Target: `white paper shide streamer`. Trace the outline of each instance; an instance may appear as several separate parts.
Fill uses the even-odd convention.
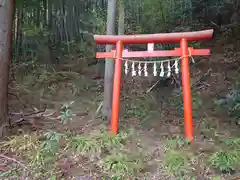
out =
[[[157,76],[157,67],[156,62],[154,62],[153,71],[153,75],[156,76]]]
[[[144,66],[144,76],[148,76],[147,65],[147,63],[145,63]]]
[[[174,66],[175,68],[175,73],[178,74],[179,74],[178,60],[179,59],[175,60]]]
[[[142,76],[142,73],[146,78],[148,75],[148,64],[151,64],[153,69],[152,74],[157,77],[159,70],[160,72],[159,76],[162,77],[167,76],[165,77],[170,77],[172,72],[172,70],[175,74],[179,74],[180,70],[179,69],[179,58],[175,58],[177,59],[173,59],[158,61],[142,61],[126,60],[124,65],[125,67],[124,71],[126,75],[129,73],[129,63],[132,63],[130,67],[132,76]],[[160,66],[160,70],[159,68]]]
[[[128,61],[125,61],[125,65],[124,63],[125,69],[125,73],[127,76],[128,72]]]
[[[138,74],[140,77],[142,73],[140,72],[142,72],[141,67],[141,63],[139,63],[138,66]]]
[[[164,77],[164,69],[163,62],[161,62],[160,69],[160,77]]]
[[[135,63],[136,62],[132,62],[132,76],[136,76]]]
[[[168,63],[168,70],[167,77],[170,77],[171,75],[171,65],[169,60]]]

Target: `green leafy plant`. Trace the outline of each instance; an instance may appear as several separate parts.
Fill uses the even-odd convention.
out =
[[[110,155],[107,156],[104,160],[103,169],[107,172],[111,172],[113,178],[114,177],[124,177],[122,176],[128,177],[132,177],[130,176],[139,173],[143,166],[143,163],[139,157],[133,157],[124,152],[120,152],[118,153],[114,153]]]
[[[125,141],[128,137],[128,134],[123,132],[120,133],[116,135],[113,135],[106,131],[104,131],[99,135],[100,136],[96,138],[102,148],[120,148],[124,146]]]
[[[13,152],[17,154],[19,153],[21,154],[22,152],[25,156],[26,155],[30,152],[33,151],[38,148],[40,144],[39,137],[35,134],[29,135],[31,134],[25,134],[17,136],[12,136],[8,138],[8,140],[1,142],[1,146],[0,144],[1,149],[3,149],[7,151]]]
[[[73,113],[71,109],[71,105],[75,102],[73,101],[69,103],[63,105],[60,110],[61,120],[64,124],[68,123],[72,120],[73,114]]]
[[[47,152],[52,153],[50,154],[55,154],[59,148],[61,138],[65,136],[64,134],[53,131],[49,131],[43,135],[46,137],[46,140],[42,142],[41,147],[41,149],[43,149]]]
[[[28,155],[28,159],[30,160],[30,165],[33,169],[37,175],[35,176],[43,176],[44,173],[44,177],[51,177],[54,171],[55,163],[56,159],[60,157],[57,156],[59,155],[61,140],[61,138],[65,138],[65,136],[64,134],[53,131],[48,131],[43,135],[42,140],[39,146],[35,151],[31,151]]]
[[[221,172],[228,173],[236,170],[236,167],[240,165],[239,163],[240,157],[240,153],[238,151],[232,150],[229,151],[225,150],[221,150],[223,151],[219,151],[211,155],[209,159],[210,162],[213,167],[219,169]]]
[[[142,95],[138,97],[137,96],[135,101],[129,103],[127,109],[126,116],[129,117],[135,117],[143,121],[149,116],[149,112],[152,111],[152,107],[153,105],[151,97],[144,95]]]
[[[176,107],[177,110],[182,114],[184,110],[182,95],[182,94],[177,93],[179,94],[175,94],[170,100],[170,104],[172,104],[172,106]],[[195,91],[192,91],[192,108],[195,113],[202,105],[202,103],[203,103],[199,93]]]
[[[231,117],[234,117],[238,122],[240,119],[240,91],[238,90],[231,90],[225,97],[215,101],[215,104],[220,107],[226,109],[228,113]]]
[[[174,149],[178,148],[182,148],[183,146],[187,144],[186,141],[182,140],[184,139],[177,138],[175,139],[166,140],[168,141],[166,142],[168,147],[170,148],[174,148]]]
[[[227,173],[232,172],[236,170],[239,170],[240,162],[240,150],[239,152],[240,146],[240,139],[232,137],[228,139],[222,140],[220,142],[222,146],[222,149],[214,153],[209,157],[209,161],[212,166],[217,169],[224,173]]]
[[[221,180],[221,177],[220,176],[216,176],[211,179],[213,180]]]
[[[222,143],[230,148],[239,149],[240,149],[240,138],[229,138],[231,139],[223,140]]]
[[[94,139],[90,137],[82,136],[76,136],[74,137],[70,137],[72,138],[68,139],[68,145],[66,145],[70,148],[74,149],[74,150],[83,154],[87,154],[92,153],[101,152],[101,147],[100,147],[98,142]]]
[[[8,179],[12,178],[17,179],[18,178],[18,174],[16,172],[18,171],[14,168],[12,169],[11,169],[5,172],[1,172],[0,174],[0,178],[2,179],[7,178]]]
[[[142,107],[134,106],[132,104],[131,108],[127,111],[127,116],[132,117],[136,117],[140,119],[146,118],[148,115],[149,111],[146,109],[140,108]]]

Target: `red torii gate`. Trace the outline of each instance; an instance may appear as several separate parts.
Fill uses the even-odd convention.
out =
[[[208,30],[191,32],[173,33],[151,34],[129,35],[94,35],[94,39],[96,42],[96,44],[116,44],[116,50],[112,50],[111,52],[96,52],[96,58],[115,58],[114,82],[113,83],[113,92],[112,111],[111,130],[113,134],[117,134],[118,130],[119,111],[120,99],[120,86],[121,82],[122,62],[122,58],[153,57],[177,56],[181,57],[182,81],[184,109],[185,133],[186,139],[192,142],[194,137],[193,133],[192,110],[191,88],[190,85],[189,58],[189,56],[206,56],[210,55],[210,49],[195,49],[188,46],[188,42],[193,41],[206,40],[212,38],[213,34],[213,29]],[[173,50],[157,50],[151,49],[151,51],[134,51],[130,52],[126,51],[123,51],[123,44],[145,44],[168,43],[174,43],[179,41],[180,45],[180,48],[176,48]]]

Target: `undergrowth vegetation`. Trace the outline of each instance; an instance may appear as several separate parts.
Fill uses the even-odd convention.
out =
[[[157,112],[158,108],[154,102],[153,103],[153,98],[154,98],[152,94],[139,94],[141,95],[132,96],[130,100],[126,100],[126,105],[125,110],[126,108],[125,118],[136,118],[142,125],[146,124],[147,121],[151,119],[153,115]]]
[[[237,88],[232,90],[225,95],[225,97],[215,100],[215,104],[219,107],[217,108],[224,109],[226,113],[227,112],[230,117],[232,117],[233,121],[237,123],[238,125],[240,122],[240,92],[239,88]]]
[[[240,139],[238,138],[231,138],[233,139],[222,140],[221,144],[221,148],[219,148],[219,150],[215,152],[210,156],[209,161],[212,166],[220,171],[220,172],[225,173],[232,173],[240,171],[239,166],[240,168]]]
[[[174,107],[179,113],[179,114],[183,115],[184,109],[183,103],[183,99],[182,92],[178,93],[174,93],[172,97],[169,100],[170,105]],[[192,105],[193,115],[195,116],[199,109],[203,104],[200,93],[198,91],[192,90]]]
[[[106,129],[100,131],[96,131],[90,135],[80,135],[74,136],[68,133],[62,133],[53,131],[49,131],[38,136],[35,134],[28,134],[10,137],[7,141],[1,143],[1,149],[14,154],[14,156],[21,158],[28,169],[31,169],[31,178],[37,179],[44,176],[47,179],[57,175],[57,161],[67,155],[71,156],[72,161],[77,161],[81,157],[86,157],[88,161],[94,164],[101,169],[102,174],[109,177],[125,177],[136,176],[144,166],[143,161],[136,151],[134,156],[125,145],[131,133],[121,133],[117,136],[113,136],[107,133]],[[11,177],[12,173],[7,175]],[[3,174],[1,174],[2,178]]]
[[[175,180],[198,180],[194,177],[198,164],[203,167],[203,171],[209,171],[216,176],[212,180],[220,180],[219,176],[240,172],[240,139],[230,134],[225,137],[216,135],[224,129],[218,129],[215,120],[211,117],[201,117],[209,113],[204,110],[205,103],[199,90],[192,86],[192,104],[195,135],[197,140],[202,138],[200,147],[195,148],[182,138],[184,129],[184,108],[182,100],[182,92],[173,93],[172,87],[152,86],[149,91],[143,93],[144,85],[141,80],[134,84],[135,79],[128,76],[124,79],[126,83],[121,90],[121,107],[119,125],[121,129],[119,135],[113,136],[106,127],[100,112],[103,105],[103,85],[104,63],[100,63],[95,59],[96,51],[105,51],[105,46],[96,45],[93,38],[93,34],[106,34],[107,28],[107,18],[108,0],[81,1],[75,0],[70,1],[18,0],[15,7],[14,19],[15,25],[13,33],[13,57],[11,85],[10,89],[11,94],[15,94],[19,101],[27,97],[27,106],[26,111],[54,110],[54,115],[48,117],[43,115],[17,118],[13,123],[18,129],[17,135],[13,135],[0,142],[1,153],[0,158],[12,162],[6,165],[6,172],[0,168],[0,179],[23,179],[27,177],[32,180],[39,179],[61,180],[66,177],[75,178],[84,175],[98,178],[117,180],[138,178],[151,180],[153,176],[162,171],[169,177]],[[217,31],[225,31],[230,34],[222,25],[227,24],[235,13],[237,1],[221,0],[184,0],[178,1],[170,0],[136,0],[124,1],[124,21],[123,28],[124,34],[140,34],[178,32],[201,30],[206,27],[213,28]],[[240,124],[240,94],[239,87],[235,87],[225,97],[217,99],[215,103],[220,111],[226,111],[233,121]],[[27,133],[21,129],[26,121],[43,122],[42,127],[34,132]],[[180,44],[156,44],[156,49],[163,50],[172,50]],[[117,1],[115,24],[112,29],[117,28],[120,12],[120,1]],[[204,48],[205,44],[198,42],[189,42],[189,46],[196,48]],[[126,46],[130,51],[143,50],[143,45]],[[122,128],[125,124],[137,124],[136,131]],[[46,128],[45,119],[49,120],[52,128]],[[209,69],[214,58],[206,62]],[[214,148],[204,151],[210,144],[214,144]],[[16,110],[24,114],[25,107]],[[145,177],[149,172],[153,174],[150,178]],[[204,138],[200,137],[203,132],[207,134]],[[173,126],[177,131],[169,131]],[[153,178],[165,179],[161,176]],[[159,60],[157,57],[151,60]]]
[[[60,111],[60,123],[65,126],[64,131],[59,131],[55,129],[50,129],[42,131],[38,134],[34,133],[18,135],[9,137],[7,141],[1,142],[1,150],[12,154],[14,158],[19,159],[24,166],[20,166],[4,173],[0,173],[0,177],[6,178],[11,177],[20,177],[23,170],[26,175],[35,179],[42,177],[50,179],[61,177],[63,169],[59,162],[67,158],[71,161],[69,166],[73,165],[80,169],[84,169],[83,172],[92,176],[116,179],[135,177],[145,178],[144,172],[148,167],[150,162],[146,161],[147,156],[142,147],[145,145],[138,142],[138,135],[133,131],[126,131],[122,130],[117,136],[112,136],[104,126],[96,130],[86,133],[73,133],[70,126],[74,118],[75,101],[70,101],[61,106]],[[164,150],[158,158],[162,158],[158,168],[162,168],[162,163],[168,175],[177,179],[195,179],[192,175],[194,170],[195,162],[200,162],[198,150],[192,151],[188,143],[182,138],[171,137],[167,139],[163,138],[161,142]],[[66,84],[76,85],[75,88],[79,87],[79,89],[72,91],[68,91],[73,99],[80,98],[84,99],[83,94],[93,92],[94,95],[87,106],[93,105],[95,110],[102,100],[102,93],[97,91],[99,84],[84,77],[76,77],[75,74],[50,71],[40,73],[35,73],[36,79],[32,78],[25,82],[29,89],[32,83],[36,83],[31,89],[42,89],[49,93],[48,87],[52,84],[61,89],[61,83]],[[239,171],[240,163],[240,142],[238,138],[234,138],[215,142],[217,147],[204,154],[203,166],[210,168],[218,174],[234,173]],[[124,99],[127,95],[123,95],[125,110],[124,118],[135,118],[144,127],[154,120],[154,116],[159,117],[162,112],[159,106],[160,102],[155,98],[153,93],[141,93]],[[171,96],[168,100],[169,104],[182,116],[183,110],[182,95],[178,93]],[[193,106],[193,111],[196,115],[204,104],[201,97],[201,94],[193,90],[192,92]],[[221,101],[231,110],[237,110],[238,97],[236,93],[228,97],[228,101]],[[201,121],[201,128],[206,128],[212,131],[211,122]],[[132,146],[138,147],[132,151]],[[88,167],[91,163],[93,167]]]
[[[178,139],[167,140],[166,152],[164,158],[164,165],[168,173],[171,174],[177,178],[189,179],[189,173],[192,180],[196,177],[191,177],[191,172],[194,172],[196,166],[202,160],[197,158],[199,153],[198,150],[192,151],[190,147],[186,144],[184,140],[177,138]],[[204,153],[204,160],[200,166],[206,167],[210,167],[214,170],[219,173],[226,174],[234,174],[235,172],[239,172],[240,163],[239,138],[231,138],[233,139],[222,140],[221,142],[214,144],[218,147],[216,149],[212,149],[209,153]],[[217,177],[212,177],[215,178],[217,179]]]

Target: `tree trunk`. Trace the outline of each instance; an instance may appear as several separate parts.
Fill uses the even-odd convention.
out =
[[[14,1],[12,0],[1,0],[0,3],[0,88],[0,118],[0,126],[2,127],[9,122],[8,113],[8,90],[9,72],[9,68],[11,59],[12,39],[12,27],[13,13]]]
[[[111,59],[106,59],[105,62],[105,67],[104,86],[104,97],[102,113],[103,115],[108,117],[108,121],[109,119],[110,121],[111,115],[112,95],[113,83],[114,61]],[[108,6],[107,25],[107,33],[108,35],[112,35],[115,34],[116,13],[116,0],[108,0]],[[106,45],[106,51],[108,52],[112,50],[112,45]]]
[[[17,26],[16,30],[17,30],[16,34],[17,38],[16,36],[16,40],[15,44],[16,43],[15,57],[16,62],[19,62],[21,60],[22,54],[22,47],[23,49],[22,44],[23,34],[22,29],[24,20],[23,19],[23,14],[24,6],[25,2],[24,1],[18,9],[18,11],[17,16],[18,14],[17,21]]]
[[[125,29],[124,30],[125,22],[125,13],[124,8],[125,10],[124,4],[124,0],[119,0],[119,19],[118,24],[119,22],[118,27],[118,34],[120,35],[124,35]]]

